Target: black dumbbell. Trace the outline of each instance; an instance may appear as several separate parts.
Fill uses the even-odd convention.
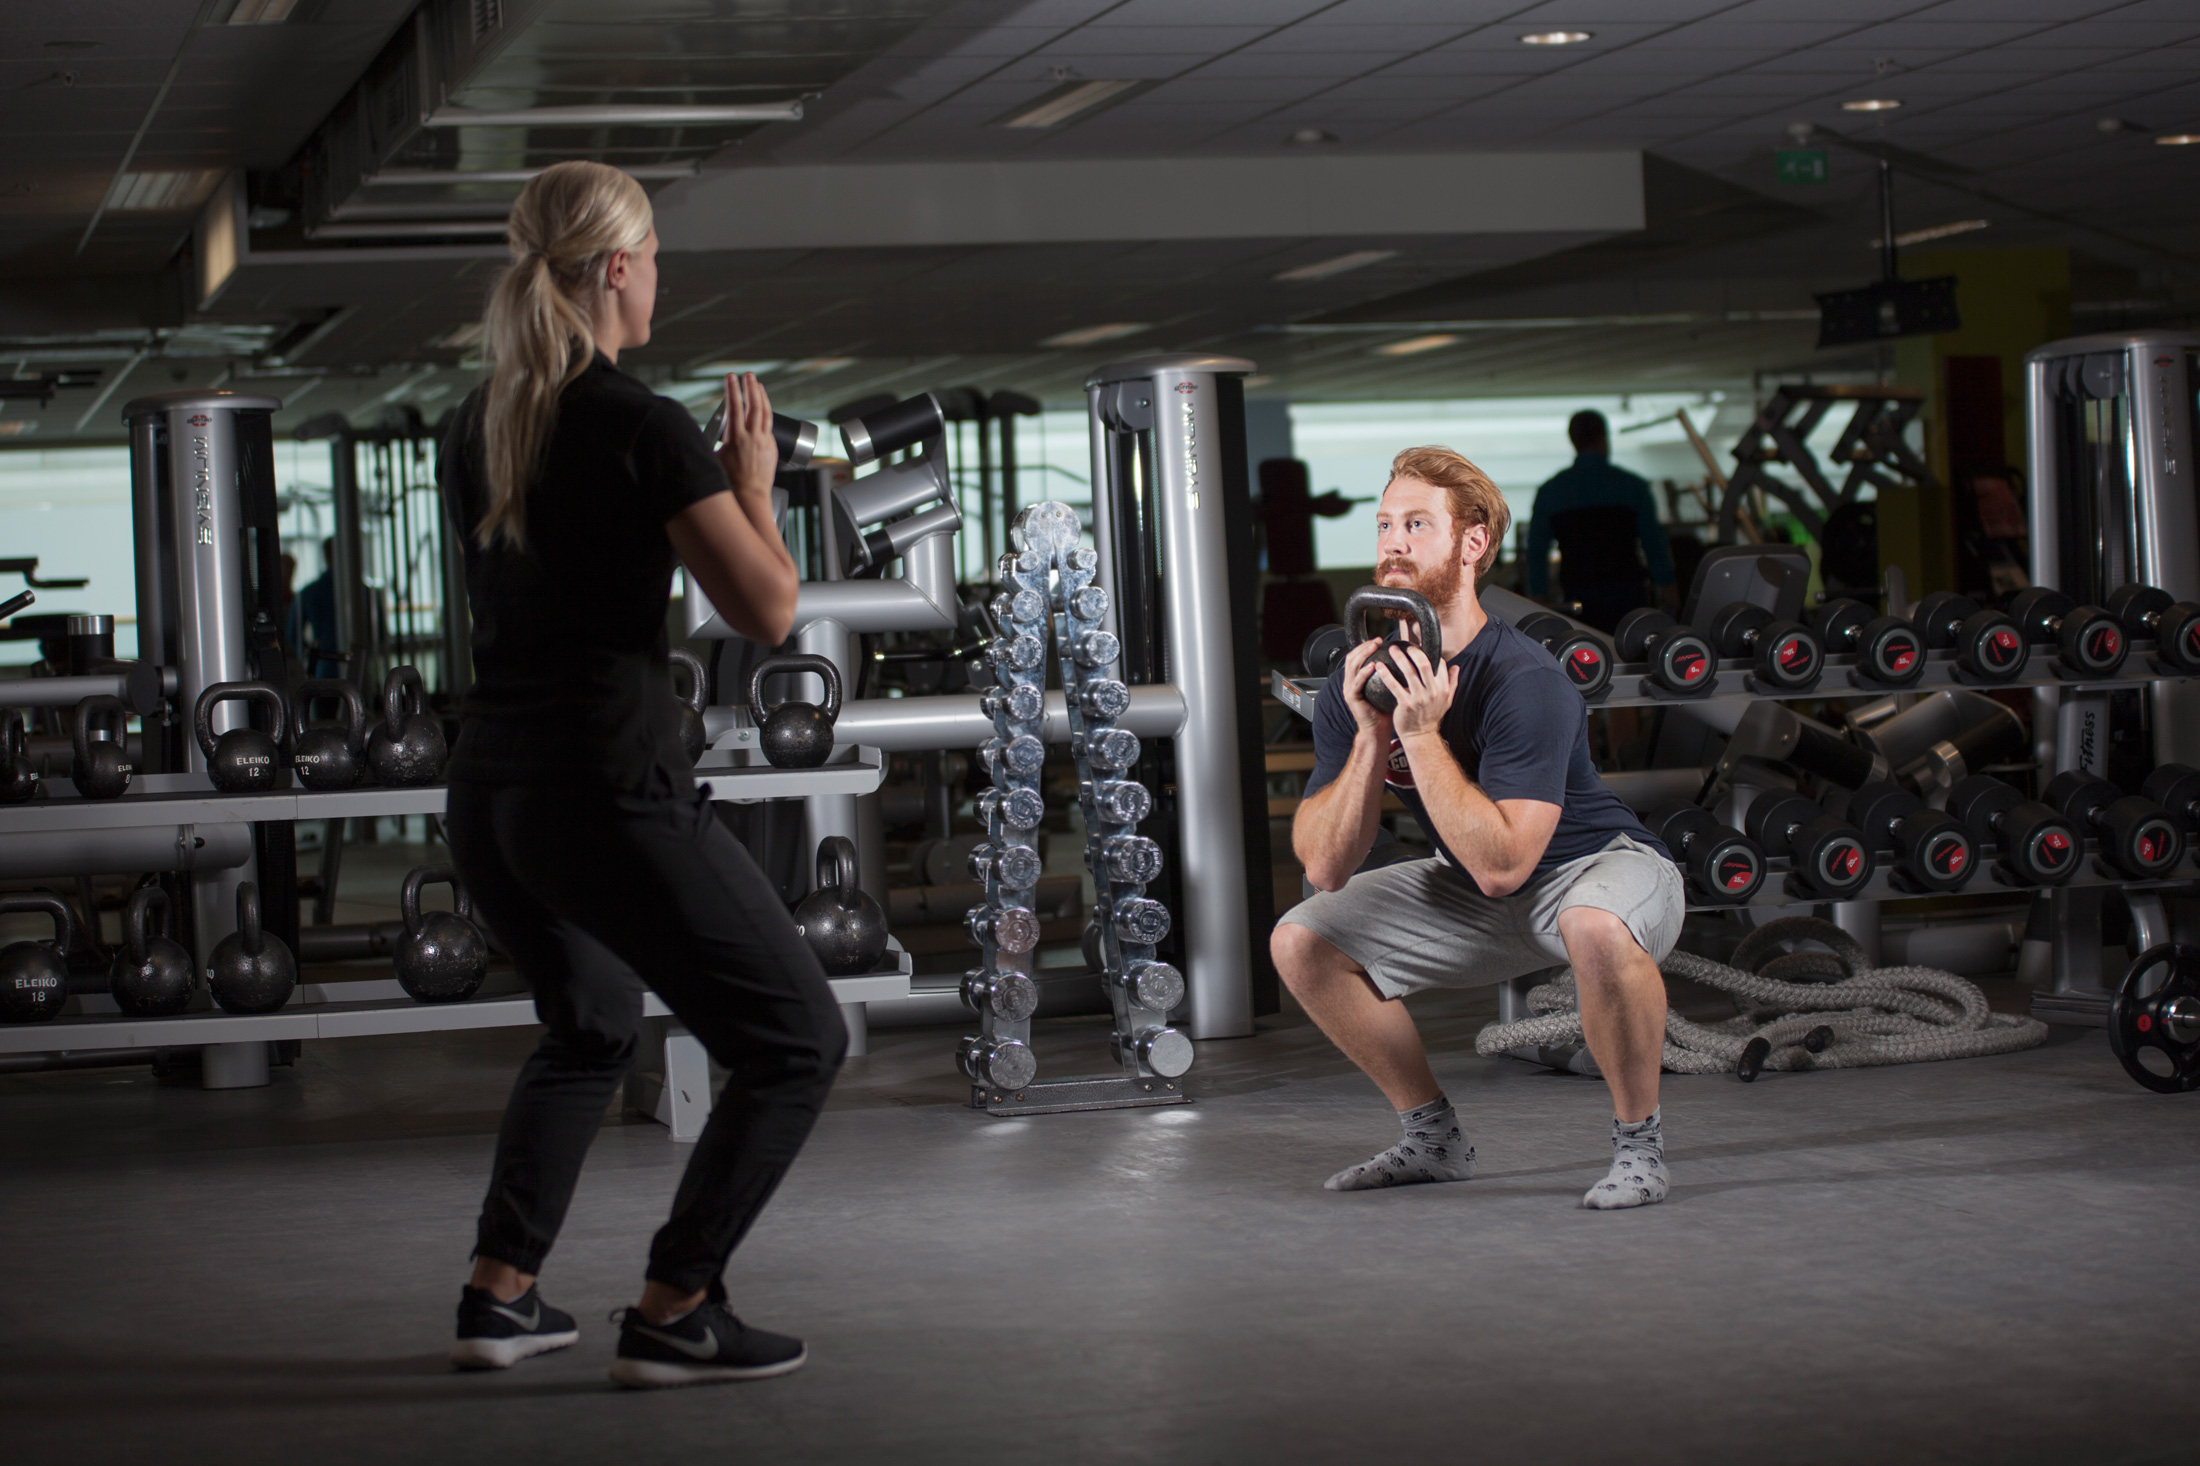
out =
[[[1696,891],[1709,901],[1740,904],[1749,900],[1761,886],[1767,867],[1763,851],[1746,835],[1718,822],[1708,811],[1696,806],[1686,806],[1668,815],[1657,831]]]
[[[1853,599],[1837,597],[1812,610],[1809,619],[1828,652],[1854,653],[1857,658],[1856,672],[1869,682],[1892,688],[1914,685],[1922,676],[1927,664],[1925,641],[1914,625],[1899,617],[1877,615],[1871,607]]]
[[[2090,828],[2099,837],[2101,857],[2116,872],[2130,879],[2157,879],[2171,872],[2183,857],[2184,839],[2177,822],[2162,805],[2145,796],[2126,796],[2107,781],[2074,769],[2055,775],[2042,792],[2044,802],[2058,809],[2082,831]]]
[[[1623,662],[1649,662],[1648,680],[1669,692],[1686,696],[1708,692],[1715,684],[1716,658],[1709,640],[1664,612],[1649,608],[1638,608],[1625,613],[1616,626],[1617,649]]]
[[[1595,698],[1610,686],[1614,658],[1602,637],[1562,616],[1549,612],[1538,612],[1522,617],[1516,625],[1518,629],[1550,651],[1572,683],[1584,698]]]
[[[2162,763],[2148,774],[2141,785],[2141,795],[2162,807],[2181,827],[2188,836],[2200,836],[2200,770],[2178,763]],[[2188,848],[2200,849],[2193,839],[2187,839]]]
[[[1999,866],[2013,883],[2023,885],[2061,885],[2078,869],[2083,848],[2076,828],[2066,817],[2047,804],[2023,799],[2016,789],[1991,775],[1971,775],[1955,783],[1947,798],[1946,811],[1969,828],[1978,838],[1996,842]]]
[[[1341,665],[1352,644],[1345,627],[1340,623],[1327,623],[1316,628],[1309,634],[1302,648],[1301,665],[1306,676],[1326,679]]]
[[[2065,672],[2075,678],[2112,676],[2123,664],[2128,648],[2127,635],[2118,617],[2097,606],[2075,606],[2067,595],[2047,587],[2032,587],[2018,593],[2011,601],[2011,613],[2030,641],[2057,646],[2058,660]]]
[[[1744,820],[1747,833],[1769,854],[1788,856],[1792,868],[1787,887],[1795,895],[1817,899],[1844,900],[1853,896],[1871,879],[1872,863],[1861,831],[1852,823],[1824,811],[1813,801],[1798,794],[1765,793],[1753,801]]]
[[[2155,660],[2162,669],[2183,673],[2200,673],[2200,604],[2173,601],[2167,593],[2153,586],[2127,584],[2113,591],[2105,601],[2106,610],[2115,615],[2132,638],[2152,638],[2156,645]]]
[[[1971,832],[1951,816],[1928,808],[1913,794],[1889,780],[1869,783],[1848,796],[1846,814],[1862,830],[1868,849],[1894,853],[1893,883],[1912,892],[1951,892],[1963,888],[1977,867],[1977,844]]]
[[[1823,647],[1815,633],[1801,623],[1775,619],[1767,609],[1744,600],[1723,606],[1711,619],[1708,629],[1710,639],[1722,656],[1752,659],[1751,676],[1763,689],[1780,692],[1804,692],[1817,684],[1824,663]]]
[[[1943,590],[1923,597],[1912,614],[1928,648],[1953,650],[1959,667],[1974,680],[1995,683],[2011,681],[2022,674],[2030,651],[2016,620],[1997,609],[1982,609],[1966,596]]]

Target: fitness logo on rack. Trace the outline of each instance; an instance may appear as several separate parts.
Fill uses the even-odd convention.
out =
[[[1385,783],[1390,787],[1408,789],[1415,788],[1415,782],[1408,759],[1400,739],[1394,737],[1386,761]]]
[[[1174,389],[1181,396],[1181,421],[1183,432],[1182,460],[1186,483],[1186,495],[1188,506],[1195,511],[1200,507],[1200,490],[1196,409],[1193,396],[1198,390],[1194,382],[1182,382]]]

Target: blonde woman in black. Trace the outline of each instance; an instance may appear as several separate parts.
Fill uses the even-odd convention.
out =
[[[503,1121],[452,1355],[459,1366],[498,1368],[578,1341],[573,1319],[545,1303],[536,1284],[607,1106],[637,1054],[640,976],[730,1073],[651,1250],[642,1295],[623,1315],[612,1378],[640,1388],[770,1376],[800,1367],[807,1355],[800,1340],[746,1326],[727,1308],[722,1269],[808,1136],[845,1051],[845,1031],[821,969],[765,878],[700,797],[677,737],[664,626],[676,559],[739,632],[770,646],[790,631],[799,578],[770,513],[775,456],[769,402],[754,375],[729,379],[726,443],[714,457],[686,410],[618,369],[620,353],[647,343],[657,286],[651,205],[636,181],[607,165],[572,161],[531,179],[510,214],[511,265],[495,288],[486,319],[492,374],[459,411],[441,457],[443,492],[465,539],[475,674],[450,767],[448,837],[478,912],[529,981],[547,1033],[521,1070]]]

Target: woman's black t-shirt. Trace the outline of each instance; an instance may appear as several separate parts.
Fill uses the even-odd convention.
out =
[[[676,402],[656,395],[600,355],[563,392],[540,475],[526,495],[526,548],[480,547],[475,533],[488,505],[480,388],[459,409],[439,458],[440,487],[464,539],[475,672],[450,770],[452,778],[497,783],[566,783],[621,790],[684,787],[691,776],[680,751],[667,663],[666,618],[675,556],[664,527],[675,514],[729,486],[690,414]]]

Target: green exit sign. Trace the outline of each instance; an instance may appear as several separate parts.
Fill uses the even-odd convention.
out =
[[[1782,149],[1776,151],[1776,181],[1785,184],[1824,184],[1829,178],[1828,156],[1826,151],[1817,149]]]

